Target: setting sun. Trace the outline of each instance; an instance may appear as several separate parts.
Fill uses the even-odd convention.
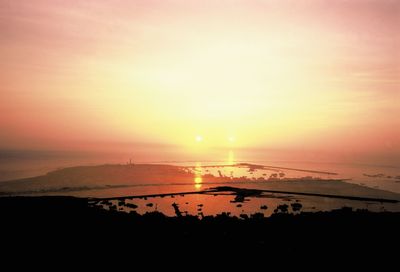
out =
[[[203,137],[199,135],[198,134],[195,138],[195,141],[198,142],[202,142],[203,141]]]

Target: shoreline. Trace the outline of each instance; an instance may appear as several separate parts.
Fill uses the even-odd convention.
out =
[[[287,195],[291,195],[310,196],[317,197],[334,198],[350,200],[363,201],[375,202],[388,203],[399,203],[400,200],[394,199],[381,198],[361,197],[341,195],[324,194],[301,192],[297,192],[274,190],[264,190],[256,189],[238,188],[230,186],[217,186],[219,187],[214,187],[207,190],[186,192],[166,193],[159,194],[141,195],[124,196],[116,197],[92,198],[88,198],[89,200],[94,202],[98,202],[106,200],[117,200],[149,198],[154,198],[159,197],[184,195],[195,194],[209,194],[218,195],[218,193],[223,193],[230,192],[237,197],[244,198],[247,196],[258,196],[263,193],[267,193]],[[234,182],[229,184],[235,184]]]

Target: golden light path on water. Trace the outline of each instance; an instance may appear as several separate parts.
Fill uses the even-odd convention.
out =
[[[202,187],[203,180],[202,175],[203,171],[201,162],[196,162],[195,168],[194,171],[195,175],[194,180],[194,186],[196,190],[200,190]],[[235,164],[235,160],[234,151],[229,149],[227,159],[225,163],[222,164],[224,165],[231,165]]]
[[[196,190],[200,190],[202,186],[202,175],[201,162],[197,162],[196,164],[195,171],[194,186]]]

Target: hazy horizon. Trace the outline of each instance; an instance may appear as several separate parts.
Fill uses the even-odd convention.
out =
[[[135,163],[163,163],[204,162],[218,162],[224,164],[243,162],[258,163],[256,162],[272,163],[287,162],[333,164],[381,166],[400,168],[400,162],[397,157],[389,158],[383,154],[369,154],[350,152],[337,152],[316,150],[286,149],[234,148],[212,148],[194,152],[188,153],[186,149],[176,146],[157,145],[153,146],[148,144],[146,145],[140,145],[135,148],[131,144],[129,148],[124,145],[125,148],[121,148],[98,150],[91,150],[73,149],[67,150],[51,149],[47,150],[31,149],[0,149],[0,161],[3,165],[0,169],[7,169],[7,163],[21,165],[26,162],[29,169],[29,163],[36,161],[48,162],[50,161],[59,162],[58,167],[76,166],[82,164],[124,164],[131,160]]]

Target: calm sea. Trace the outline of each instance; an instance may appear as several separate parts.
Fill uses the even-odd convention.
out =
[[[219,164],[223,165],[244,162],[271,166],[320,171],[331,172],[338,173],[332,178],[339,178],[348,179],[347,182],[353,183],[369,187],[400,193],[400,166],[366,164],[345,162],[347,163],[320,161],[283,160],[277,156],[273,156],[268,153],[262,154],[258,153],[253,156],[248,151],[244,157],[238,152],[231,150],[217,151],[206,159],[207,155],[195,156],[186,156],[181,153],[168,152],[157,150],[148,151],[143,150],[139,152],[83,152],[61,151],[0,151],[0,182],[17,179],[42,175],[54,170],[67,167],[86,165],[115,164],[124,164],[130,161],[137,163],[159,163],[177,165],[194,165],[199,162],[203,165],[212,164]],[[298,177],[307,176],[309,173],[298,171]]]

